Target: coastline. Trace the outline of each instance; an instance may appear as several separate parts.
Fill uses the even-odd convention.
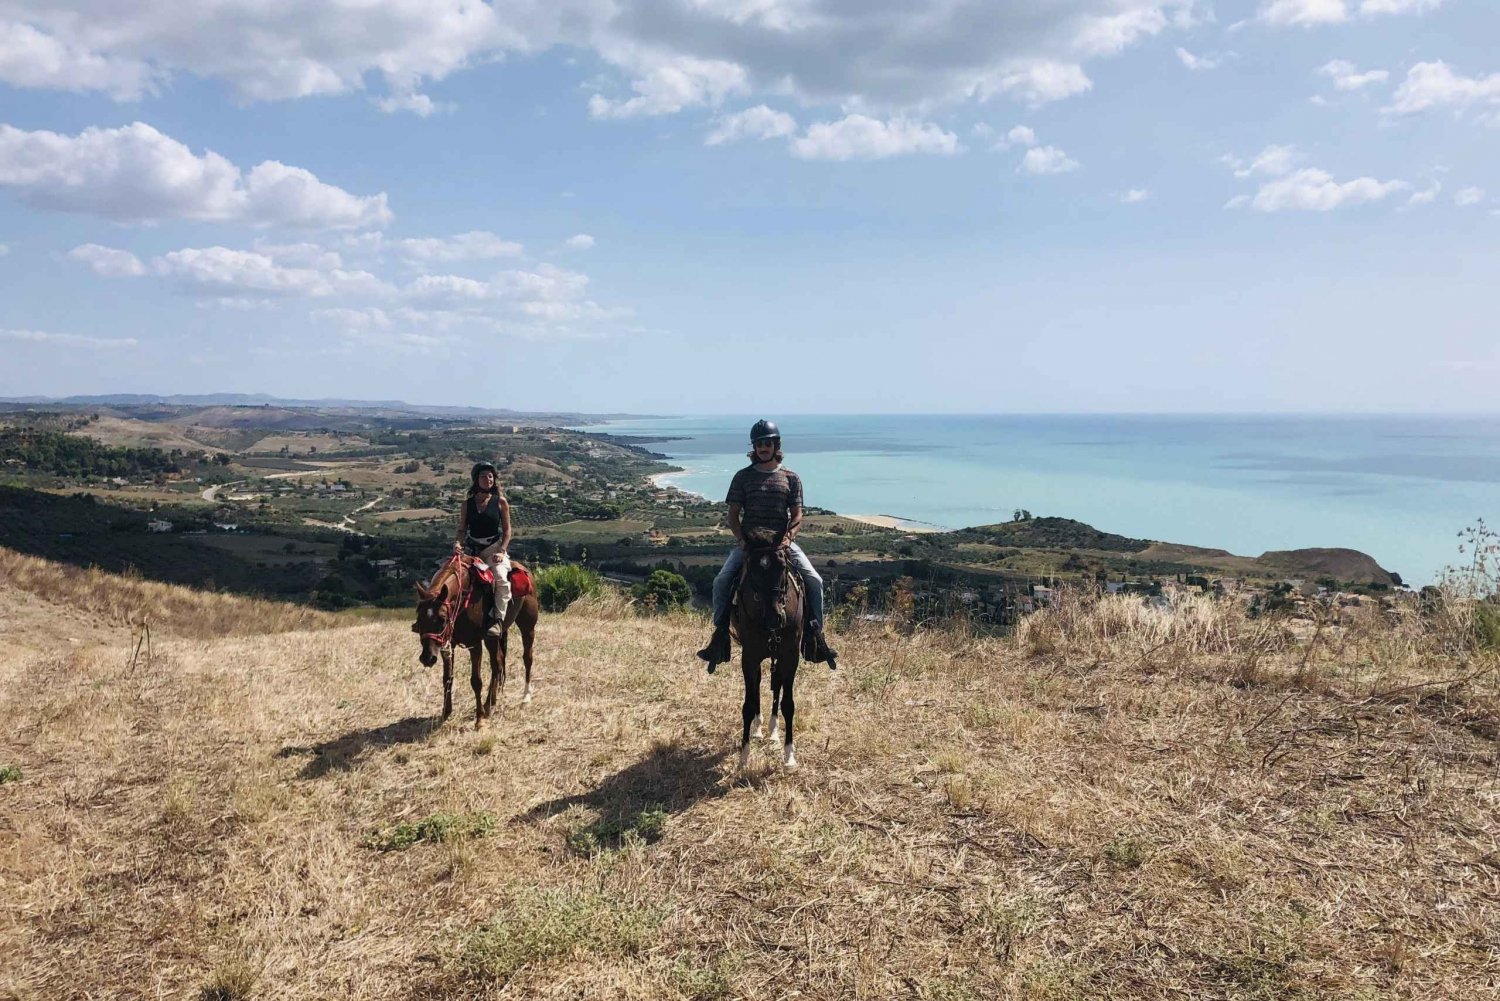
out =
[[[650,474],[647,478],[652,485],[659,489],[671,489],[690,496],[708,500],[706,496],[698,492],[685,489],[673,482],[673,478],[685,475],[687,470],[679,470]]]
[[[896,530],[914,534],[938,534],[945,531],[942,527],[927,523],[885,514],[842,514],[838,516],[882,528]]]

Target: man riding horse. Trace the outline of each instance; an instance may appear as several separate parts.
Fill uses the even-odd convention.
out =
[[[713,584],[713,633],[709,644],[696,655],[713,667],[730,659],[729,623],[731,595],[745,561],[746,533],[760,528],[776,534],[803,582],[807,600],[803,655],[809,662],[826,662],[835,667],[837,652],[827,645],[823,632],[824,607],[823,581],[802,549],[794,542],[803,518],[803,492],[800,476],[781,465],[783,458],[779,429],[773,421],[760,420],[751,428],[752,464],[738,471],[733,478],[726,499],[728,506],[727,524],[736,541]]]

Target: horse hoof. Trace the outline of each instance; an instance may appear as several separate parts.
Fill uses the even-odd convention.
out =
[[[785,745],[784,754],[784,766],[789,769],[794,769],[798,767],[793,744],[789,743]]]
[[[749,765],[750,749],[748,744],[741,746],[739,757],[739,763],[738,768],[742,771]]]
[[[531,686],[528,686],[524,692],[521,702],[522,705],[530,705],[533,699],[533,692]]]
[[[758,739],[764,738],[765,734],[761,718],[758,714],[752,721],[752,736]]]
[[[773,743],[779,740],[781,736],[779,728],[779,725],[773,727],[769,735],[769,738]]]

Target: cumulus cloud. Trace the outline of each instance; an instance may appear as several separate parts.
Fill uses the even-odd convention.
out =
[[[1238,178],[1246,178],[1256,176],[1277,176],[1289,172],[1298,156],[1295,147],[1288,145],[1269,145],[1247,163],[1236,158],[1227,158],[1227,162],[1234,168],[1234,175]]]
[[[1390,195],[1410,187],[1400,180],[1380,181],[1367,177],[1339,183],[1326,171],[1315,168],[1305,168],[1267,182],[1252,196],[1237,196],[1226,207],[1237,208],[1246,205],[1259,212],[1271,212],[1297,210],[1325,212],[1340,208],[1381,201]]]
[[[402,288],[399,295],[429,318],[442,317],[448,323],[525,336],[591,336],[614,331],[628,311],[602,306],[588,295],[589,278],[583,273],[543,263],[532,269],[505,270],[489,279],[478,280],[456,275],[422,275]]]
[[[325,183],[306,170],[269,160],[257,165],[248,174],[212,150],[197,156],[185,145],[140,122],[116,129],[89,128],[76,136],[0,125],[0,186],[14,187],[29,204],[44,208],[97,215],[121,222],[151,223],[174,219],[338,229],[382,226],[392,219],[385,194],[360,197]]]
[[[186,248],[168,253],[153,261],[153,269],[158,275],[170,279],[185,293],[212,297],[260,299],[267,298],[324,298],[336,295],[380,295],[392,290],[370,272],[285,266],[266,253],[213,246],[205,248]]]
[[[1195,24],[1195,0],[1051,0],[1046,5],[922,0],[896,5],[841,4],[817,0],[532,0],[370,0],[305,5],[246,0],[191,4],[100,3],[96,0],[0,0],[0,14],[18,27],[0,32],[9,45],[0,59],[0,77],[18,85],[97,90],[128,100],[185,73],[224,81],[245,100],[273,100],[361,91],[368,84],[385,88],[376,103],[385,110],[430,113],[437,107],[424,92],[428,83],[508,53],[536,53],[559,45],[590,50],[632,82],[630,97],[594,93],[589,110],[600,118],[668,114],[686,107],[715,104],[731,93],[776,93],[808,105],[831,104],[880,117],[925,114],[933,106],[1006,95],[1034,104],[1071,96],[1091,87],[1083,62],[1115,55],[1149,37]]]
[[[637,96],[624,100],[612,100],[595,93],[587,106],[592,117],[612,119],[673,114],[687,107],[702,105],[719,105],[728,94],[745,89],[747,74],[743,68],[731,62],[683,56],[654,67],[644,76],[631,82]]]
[[[1407,202],[1407,207],[1414,207],[1431,204],[1435,201],[1442,189],[1441,182],[1434,182],[1429,188],[1415,192],[1410,196]]]
[[[412,96],[420,79],[439,79],[492,53],[549,42],[545,11],[527,16],[524,3],[485,4],[466,0],[371,0],[361,3],[292,4],[245,0],[182,4],[98,3],[87,0],[5,0],[0,9],[20,30],[0,25],[0,78],[17,85],[100,91],[121,99],[134,99],[177,72],[226,81],[243,100],[271,100],[351,92],[362,88],[369,73],[383,75],[393,94]]]
[[[480,260],[519,256],[525,251],[521,243],[502,239],[496,234],[486,231],[472,231],[447,237],[410,238],[383,241],[383,246],[412,264],[423,266],[467,260]]]
[[[147,274],[146,266],[133,254],[124,250],[106,247],[98,244],[88,243],[74,248],[65,255],[70,260],[86,265],[97,274],[106,277],[138,277]]]
[[[731,115],[723,116],[715,120],[713,128],[705,139],[705,144],[712,146],[743,140],[762,140],[793,136],[797,130],[797,123],[791,115],[771,108],[762,104]]]
[[[1356,12],[1361,16],[1400,14],[1420,14],[1438,8],[1443,0],[1360,0],[1356,3],[1352,0],[1267,0],[1260,9],[1258,16],[1264,22],[1277,26],[1291,25],[1308,26],[1339,23],[1349,20]]]
[[[82,335],[23,329],[0,328],[0,339],[51,346],[97,349],[135,349],[138,345],[136,338],[100,338]]]
[[[1484,201],[1486,191],[1477,187],[1467,187],[1455,193],[1454,200],[1455,205],[1465,207],[1479,204]]]
[[[1017,125],[1010,129],[995,145],[995,149],[1008,149],[1016,146],[1029,147],[1037,145],[1038,141],[1035,131],[1030,127],[1023,125]]]
[[[1354,64],[1345,60],[1333,60],[1320,67],[1318,73],[1330,77],[1336,89],[1343,91],[1351,91],[1358,90],[1371,84],[1383,82],[1390,76],[1387,70],[1373,70],[1360,72]]]
[[[791,152],[797,157],[810,160],[868,160],[915,153],[952,155],[960,151],[957,137],[934,124],[902,119],[884,121],[857,114],[852,114],[836,122],[821,122],[811,125],[805,134],[791,142]]]
[[[1061,149],[1053,146],[1038,146],[1028,150],[1017,168],[1018,172],[1036,175],[1048,175],[1070,172],[1078,169],[1081,165],[1071,158]]]
[[[568,238],[565,242],[565,248],[572,250],[583,250],[590,249],[594,246],[596,242],[594,237],[585,233],[580,233]]]
[[[1204,71],[1218,68],[1222,63],[1222,57],[1199,56],[1182,47],[1177,47],[1175,51],[1179,59],[1187,69],[1195,71]]]
[[[1150,195],[1148,190],[1144,189],[1128,189],[1121,197],[1121,201],[1126,204],[1135,204],[1143,202],[1149,199]]]
[[[1442,61],[1418,63],[1410,68],[1406,78],[1396,91],[1389,106],[1381,110],[1390,115],[1409,115],[1436,109],[1449,109],[1461,111],[1476,105],[1483,106],[1500,105],[1500,72],[1483,77],[1463,77]]]
[[[22,22],[0,19],[0,81],[17,87],[54,89],[77,92],[90,91],[102,92],[118,100],[136,100],[156,89],[158,74],[143,62],[96,53],[72,45]]]

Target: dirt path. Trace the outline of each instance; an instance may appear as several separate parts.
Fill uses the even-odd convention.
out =
[[[200,496],[204,500],[210,502],[215,502],[218,491],[247,481],[241,480],[239,481],[231,481],[226,483],[213,486],[202,491]]]

